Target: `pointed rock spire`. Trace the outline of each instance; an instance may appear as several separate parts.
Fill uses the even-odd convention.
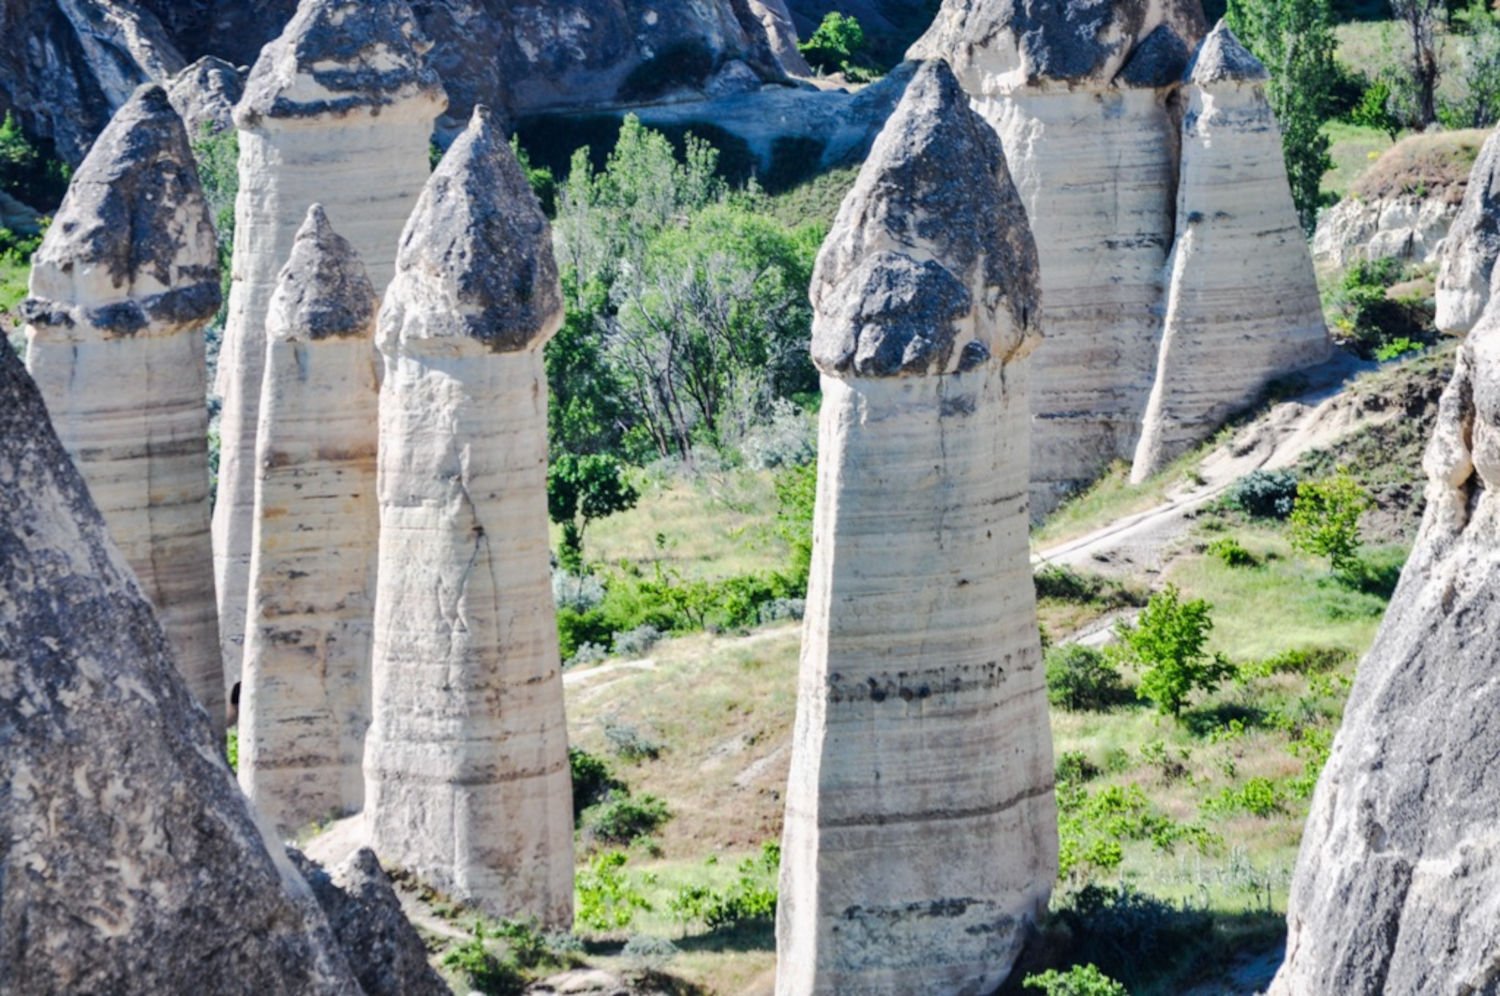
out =
[[[378,523],[376,456],[378,441],[378,395],[373,338],[378,299],[354,248],[333,230],[320,204],[311,206],[269,306],[267,356],[260,404],[245,650],[240,703],[240,782],[258,810],[289,833],[318,820],[359,811],[363,800],[362,747],[369,722],[370,662]]]
[[[224,723],[224,699],[211,571],[203,565],[213,557],[208,533],[209,495],[205,360],[202,328],[219,309],[220,295],[216,237],[184,127],[159,85],[141,86],[110,123],[76,173],[54,221],[32,261],[29,298],[23,307],[29,345],[27,360],[65,446],[73,454],[115,538],[159,614],[187,683],[221,731]]]
[[[540,348],[562,321],[562,301],[548,225],[507,144],[481,108],[430,179],[402,237],[397,270],[379,315],[379,342],[387,374],[380,395],[380,541],[373,663],[373,716],[366,747],[366,821],[376,851],[451,895],[500,915],[564,926],[572,920],[572,818],[563,694],[548,549],[546,387]]]
[[[1188,81],[1197,86],[1207,88],[1223,83],[1264,83],[1269,81],[1269,74],[1262,63],[1239,41],[1225,21],[1221,19],[1200,45],[1189,66],[1187,75]]]
[[[779,994],[987,992],[1000,985],[1045,908],[1058,865],[1052,755],[1028,554],[1028,355],[1039,340],[1036,255],[1026,218],[994,134],[969,107],[945,63],[921,67],[846,199],[816,267],[814,356],[823,373],[817,506],[785,827],[777,930]]]
[[[1436,280],[1436,326],[1444,332],[1461,333],[1469,331],[1483,314],[1490,299],[1492,274],[1500,254],[1500,128],[1496,128],[1486,140],[1471,170],[1460,209],[1440,247],[1438,274]]]

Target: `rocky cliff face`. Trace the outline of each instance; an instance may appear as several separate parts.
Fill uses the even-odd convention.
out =
[[[213,992],[222,994],[317,993],[356,995],[361,991],[308,887],[258,829],[221,754],[222,741],[173,665],[171,649],[67,453],[52,430],[40,395],[7,343],[0,339],[0,841],[0,990],[12,994]]]
[[[1468,332],[1484,312],[1490,299],[1491,275],[1500,256],[1500,131],[1496,131],[1486,141],[1475,163],[1458,213],[1439,252],[1439,268],[1436,284],[1436,325],[1442,331],[1456,333]]]
[[[224,700],[211,563],[204,328],[219,308],[220,288],[215,235],[184,128],[160,86],[147,85],[123,106],[78,170],[32,265],[29,298],[23,306],[28,340],[28,366],[46,400],[61,439],[79,467],[115,539],[159,615],[187,684],[222,731]]]
[[[373,339],[378,298],[353,247],[334,232],[320,205],[313,206],[297,236],[269,307],[265,369],[259,409],[248,606],[240,704],[240,782],[258,810],[280,828],[292,831],[329,816],[357,813],[363,802],[362,750],[370,715],[370,658],[378,519],[375,476],[378,435],[378,390]]]
[[[1039,340],[1036,249],[994,132],[974,113],[946,64],[923,66],[878,140],[819,257],[811,290],[816,312],[812,351],[824,379],[814,543],[785,824],[778,927],[778,994],[989,992],[1002,981],[1045,908],[1058,865],[1052,755],[1027,548],[1027,358]]]
[[[378,336],[386,372],[380,400],[380,540],[373,665],[373,715],[365,757],[367,824],[375,850],[441,890],[499,915],[566,927],[572,916],[573,829],[562,681],[550,577],[546,499],[547,393],[540,349],[561,324],[563,308],[550,228],[504,136],[481,108],[430,179],[402,236],[396,274],[381,309]]]
[[[1271,989],[1273,996],[1400,993],[1492,993],[1500,990],[1500,849],[1495,829],[1494,800],[1500,796],[1500,688],[1494,677],[1500,650],[1500,500],[1500,305],[1492,291],[1485,313],[1463,344],[1423,463],[1429,480],[1423,525],[1375,642],[1358,673],[1342,724],[1313,800],[1289,901],[1287,958]]]
[[[1033,512],[1040,514],[1094,479],[1110,462],[1134,458],[1157,371],[1170,287],[1168,265],[1178,233],[1178,188],[1194,136],[1183,136],[1184,73],[1206,29],[1198,0],[1098,0],[1060,5],[1046,0],[947,0],[930,30],[912,49],[913,58],[949,57],[974,106],[999,132],[1013,175],[1032,222],[1039,251],[1047,340],[1038,353],[1034,369]],[[1219,170],[1212,186],[1199,190],[1202,204],[1248,204],[1264,190],[1281,157],[1270,142],[1248,147],[1262,158],[1240,170]],[[1236,292],[1245,305],[1236,312],[1252,328],[1279,320],[1278,294],[1289,292],[1300,302],[1314,286],[1301,284],[1270,294],[1249,279]],[[1278,219],[1261,249],[1223,244],[1233,266],[1262,252],[1286,252],[1284,226]],[[1286,373],[1305,352],[1298,348],[1285,357],[1272,353],[1270,367],[1241,371],[1261,385]],[[1304,324],[1300,318],[1287,332],[1299,338]],[[1242,331],[1226,326],[1221,335],[1232,340]]]

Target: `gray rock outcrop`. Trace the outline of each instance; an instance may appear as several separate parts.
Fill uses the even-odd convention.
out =
[[[822,374],[817,507],[784,835],[777,927],[779,994],[989,992],[1001,983],[1045,910],[1058,865],[1051,743],[1028,554],[1028,356],[1040,340],[1036,246],[995,134],[972,110],[946,63],[924,65],[879,139],[820,254],[813,278],[813,357]]]
[[[0,991],[17,996],[87,993],[135,994],[214,993],[224,996],[311,993],[359,996],[358,986],[310,890],[276,848],[269,848],[222,757],[222,741],[174,666],[168,642],[50,423],[42,398],[8,344],[0,339],[0,842]]]
[[[1034,363],[1033,514],[1042,514],[1092,481],[1113,461],[1134,459],[1153,387],[1158,383],[1163,323],[1171,292],[1169,264],[1178,234],[1177,191],[1195,152],[1213,154],[1183,127],[1203,129],[1211,123],[1183,115],[1185,76],[1191,57],[1207,32],[1199,0],[1106,0],[1061,4],[1046,0],[946,0],[933,25],[911,50],[913,58],[949,57],[976,110],[996,128],[1035,232],[1040,259],[1047,338]],[[1202,170],[1199,203],[1247,205],[1270,185],[1281,158],[1275,143],[1251,142],[1260,159],[1239,170]],[[1247,279],[1232,310],[1251,335],[1281,319],[1284,295],[1304,301],[1307,286],[1266,288]],[[1287,247],[1280,218],[1262,239],[1256,231],[1254,243],[1217,244],[1229,261],[1196,260],[1199,269],[1230,267],[1265,252],[1306,253],[1305,245]],[[1285,353],[1266,351],[1269,367],[1241,369],[1242,379],[1263,385],[1296,369],[1309,352],[1300,346]],[[1305,323],[1300,317],[1286,331],[1300,340]],[[1231,341],[1243,330],[1224,326],[1219,334]]]
[[[297,236],[270,303],[257,451],[247,619],[239,714],[239,780],[258,810],[281,829],[293,831],[314,822],[359,811],[363,801],[362,752],[370,715],[370,662],[378,523],[376,476],[379,407],[374,336],[378,297],[352,245],[334,232],[320,205],[313,206]]]
[[[1142,482],[1211,434],[1237,412],[1255,403],[1273,373],[1313,367],[1327,359],[1331,350],[1312,263],[1291,195],[1281,151],[1281,134],[1263,90],[1270,76],[1221,21],[1199,47],[1182,90],[1183,117],[1175,231],[1169,262],[1165,312],[1152,389],[1143,417],[1130,478]]]
[[[266,347],[265,318],[280,272],[311,204],[321,203],[333,225],[359,252],[378,294],[391,279],[399,234],[429,174],[429,144],[434,120],[445,105],[442,88],[424,56],[427,46],[403,0],[304,0],[283,35],[267,46],[252,71],[234,117],[240,133],[233,278],[216,391],[222,397],[220,473],[214,515],[214,560],[226,682],[238,681],[243,650],[252,532],[257,432]]]
[[[424,190],[402,237],[397,272],[381,308],[378,336],[386,371],[380,399],[380,537],[373,666],[373,716],[365,756],[367,830],[376,852],[454,897],[507,917],[533,917],[550,926],[566,926],[572,919],[573,828],[562,683],[548,549],[546,388],[541,349],[562,323],[563,305],[549,226],[506,140],[481,108],[455,142]]]
[[[172,77],[166,85],[169,98],[186,125],[190,138],[197,140],[206,133],[220,134],[234,127],[233,110],[243,96],[244,79],[240,71],[228,63],[212,56],[205,56]]]
[[[1436,326],[1444,332],[1459,333],[1470,331],[1484,312],[1490,299],[1491,275],[1500,256],[1500,130],[1496,130],[1486,141],[1473,167],[1462,203],[1439,252],[1439,267],[1436,283]]]
[[[352,854],[331,873],[292,848],[287,854],[311,887],[356,975],[366,996],[447,996],[451,991],[429,964],[423,939],[406,918],[391,883],[372,851],[363,847]]]
[[[1492,292],[1484,315],[1462,345],[1425,457],[1428,503],[1419,535],[1369,654],[1362,660],[1339,732],[1313,798],[1289,899],[1287,957],[1270,991],[1275,996],[1402,993],[1494,993],[1500,990],[1500,844],[1493,807],[1500,794],[1500,686],[1494,678],[1500,647],[1500,417],[1500,303]]]
[[[221,297],[215,233],[183,125],[159,85],[147,85],[122,107],[74,176],[67,195],[32,262],[30,296],[22,308],[28,339],[27,364],[47,403],[59,435],[76,462],[115,539],[159,615],[183,676],[220,731],[224,722],[224,699],[211,561],[204,327],[218,310]]]

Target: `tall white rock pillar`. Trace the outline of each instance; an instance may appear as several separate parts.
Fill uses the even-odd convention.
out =
[[[1040,340],[1036,248],[994,132],[973,112],[946,63],[922,67],[878,140],[820,255],[813,279],[813,358],[824,375],[815,535],[785,826],[777,933],[779,994],[987,992],[1002,982],[1047,903],[1058,864],[1051,742],[1028,555],[1028,356]]]
[[[505,139],[481,107],[431,178],[402,237],[397,273],[381,309],[378,336],[386,372],[380,406],[379,486],[381,523],[373,666],[374,714],[365,756],[367,825],[376,851],[444,891],[505,917],[535,917],[549,925],[567,925],[572,915],[572,814],[562,683],[550,579],[546,502],[547,396],[541,349],[561,324],[563,309],[549,226]]]

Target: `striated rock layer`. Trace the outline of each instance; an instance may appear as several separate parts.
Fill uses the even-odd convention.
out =
[[[1035,234],[1040,259],[1046,339],[1033,369],[1032,509],[1040,515],[1097,477],[1109,463],[1134,457],[1150,395],[1157,382],[1162,324],[1170,292],[1168,264],[1178,232],[1177,199],[1183,166],[1204,150],[1201,135],[1183,135],[1183,79],[1191,54],[1207,31],[1199,0],[1101,0],[1060,5],[1049,0],[946,0],[932,27],[910,51],[914,58],[949,58],[976,109],[997,129]],[[1260,335],[1316,285],[1268,288],[1246,281],[1219,336],[1228,341]],[[1250,143],[1265,160],[1218,172],[1220,187],[1199,191],[1216,212],[1226,204],[1246,207],[1269,187],[1282,158],[1272,142]],[[1233,253],[1229,264],[1206,259],[1194,264],[1201,271],[1233,266],[1263,253],[1284,252],[1284,224],[1279,218],[1268,232],[1223,250]],[[1244,379],[1264,385],[1302,365],[1308,352],[1298,346],[1266,367],[1244,369]],[[1305,323],[1301,315],[1287,331],[1298,340]]]
[[[74,176],[68,194],[34,259],[25,306],[29,368],[47,403],[59,435],[78,466],[115,539],[159,615],[187,684],[221,731],[224,720],[223,682],[213,589],[203,326],[215,315],[221,299],[214,230],[183,125],[158,85],[143,86],[120,110]]]
[[[1184,114],[1174,239],[1164,321],[1152,392],[1145,412],[1130,479],[1142,482],[1211,434],[1231,416],[1255,402],[1267,384],[1268,372],[1311,367],[1327,359],[1331,350],[1313,268],[1291,195],[1281,152],[1280,133],[1264,92],[1267,72],[1221,21],[1196,52],[1183,93]]]
[[[1272,995],[1419,993],[1492,993],[1500,991],[1500,837],[1496,834],[1494,804],[1500,793],[1500,686],[1494,679],[1500,652],[1500,418],[1500,307],[1492,291],[1485,314],[1462,345],[1423,463],[1428,477],[1426,512],[1419,535],[1371,650],[1361,664],[1341,726],[1312,802],[1289,900],[1287,957],[1271,988]]]
[[[214,515],[214,555],[226,681],[231,685],[239,679],[243,647],[254,495],[254,462],[266,341],[266,315],[277,278],[312,202],[322,203],[333,225],[348,239],[365,262],[378,293],[390,282],[398,236],[429,173],[429,143],[434,121],[445,105],[441,86],[425,62],[426,43],[417,35],[413,15],[402,0],[305,0],[283,34],[266,47],[251,74],[235,114],[240,150],[233,275],[217,388],[222,398],[220,481]]]
[[[506,917],[535,917],[550,925],[567,925],[572,915],[572,818],[562,681],[550,579],[546,505],[547,407],[541,348],[561,324],[562,302],[548,224],[504,137],[481,108],[433,174],[402,237],[397,273],[379,314],[379,341],[386,372],[380,403],[380,536],[373,667],[373,717],[365,756],[367,825],[377,852],[454,896]]]
[[[968,105],[946,63],[921,68],[844,203],[815,270],[813,356],[824,377],[815,535],[786,814],[777,930],[779,994],[989,992],[1003,980],[1045,909],[1058,864],[1052,757],[1027,545],[1027,357],[1039,340],[1036,249],[995,135]]]
[[[42,399],[7,343],[0,339],[0,841],[0,991],[17,996],[87,993],[151,996],[166,993],[358,995],[361,991],[308,887],[258,829],[221,755],[221,739],[173,666],[168,642],[48,420]]]
[[[1486,140],[1474,165],[1458,212],[1440,249],[1435,298],[1436,308],[1435,324],[1442,331],[1456,333],[1469,332],[1484,312],[1490,298],[1491,276],[1500,253],[1500,129]]]
[[[313,205],[298,235],[271,302],[267,328],[268,342],[257,445],[254,518],[239,725],[239,779],[260,812],[289,831],[330,816],[357,812],[363,803],[363,739],[369,723],[369,671],[379,517],[376,493],[378,392],[373,341],[378,298],[352,246],[333,231],[320,205]]]

